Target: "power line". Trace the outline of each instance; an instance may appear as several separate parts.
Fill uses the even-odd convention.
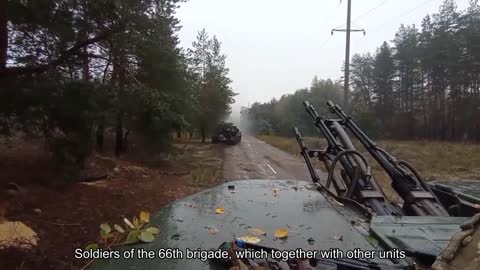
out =
[[[434,1],[432,0],[425,0],[418,5],[404,12],[397,16],[394,17],[397,18],[402,18],[412,13],[416,10],[429,3],[430,2]],[[369,33],[374,33],[386,26],[391,19],[388,21],[386,21],[372,28],[372,31],[369,31]],[[354,43],[358,43],[363,41],[365,39],[362,37],[354,41],[356,42]],[[378,8],[380,5],[377,6],[377,7]]]
[[[358,16],[354,19],[353,20],[352,22],[355,22],[374,11],[384,5],[388,0],[385,0],[383,1],[378,5],[370,9]]]
[[[342,1],[340,0],[339,2],[334,9],[330,12],[330,16],[326,17],[326,19],[322,20],[321,25],[325,24],[327,22],[336,15],[335,14],[335,13],[338,9],[342,3]],[[320,43],[319,49],[323,48],[326,44],[327,45],[332,38],[332,37],[330,34],[327,39],[326,39]]]
[[[320,25],[326,24],[331,18],[335,17],[335,13],[338,9],[340,6],[342,2],[343,1],[339,1],[339,4],[331,11],[329,16],[328,16],[323,20],[322,20]]]
[[[332,38],[332,37],[330,34],[329,37],[325,40],[323,41],[319,47],[319,49],[323,48],[327,43],[328,45],[328,43]]]
[[[356,22],[361,18],[362,18],[376,10],[385,4],[388,0],[383,0],[381,3],[374,7],[359,15],[351,21],[351,22],[354,26]],[[339,25],[333,28],[339,28],[345,25],[343,24]],[[359,27],[358,25],[355,26]]]
[[[435,1],[433,0],[426,0],[424,1],[415,7],[411,9],[404,12],[397,16],[394,17],[396,18],[401,18],[406,16],[410,14],[419,8],[425,5],[430,2]],[[373,28],[372,32],[375,32],[381,29],[387,25],[391,20],[390,18],[389,21],[386,21],[381,24],[380,24]]]
[[[400,14],[400,17],[403,17],[411,13],[417,9],[434,0],[427,0],[423,2],[419,5],[413,8],[405,13],[404,12],[401,16]]]

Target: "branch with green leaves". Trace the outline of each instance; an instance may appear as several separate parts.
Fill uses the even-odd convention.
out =
[[[100,224],[100,228],[99,239],[98,243],[90,243],[84,250],[95,250],[103,246],[107,249],[116,246],[132,244],[140,242],[144,242],[147,243],[155,240],[155,235],[161,231],[158,228],[150,225],[150,213],[145,211],[141,211],[139,217],[133,217],[132,221],[126,218],[123,219],[125,225],[123,226],[116,224],[111,225],[107,223]]]

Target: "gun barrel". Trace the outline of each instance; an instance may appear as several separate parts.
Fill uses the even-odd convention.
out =
[[[317,112],[313,106],[307,101],[304,101],[303,103],[307,112],[313,119],[313,120],[318,121],[319,117],[318,113]]]
[[[339,106],[328,100],[327,105],[329,107],[331,112],[335,114],[341,119],[343,123],[351,132],[364,146],[367,150],[388,174],[392,180],[392,186],[404,200],[407,207],[414,215],[428,215],[443,216],[448,215],[446,211],[438,200],[423,181],[424,180],[409,173],[391,156],[385,151],[379,148],[353,121]]]
[[[313,118],[315,126],[327,141],[328,147],[321,151],[316,150],[310,151],[305,147],[298,129],[294,128],[295,134],[310,173],[313,179],[319,179],[310,160],[315,152],[318,158],[323,162],[329,173],[325,188],[329,189],[332,183],[336,191],[337,195],[349,198],[353,197],[359,202],[367,206],[376,213],[382,215],[394,215],[401,212],[395,207],[389,204],[380,188],[371,175],[368,163],[362,154],[355,149],[352,143],[339,120],[327,120],[319,116],[315,108],[308,101],[304,101],[303,104],[307,113]],[[340,174],[335,171],[337,160],[341,166]],[[331,100],[328,104],[332,109],[335,105]]]
[[[328,101],[327,102],[327,107],[328,105],[331,109],[332,108],[334,107],[334,103],[330,100]]]
[[[309,151],[307,147],[305,145],[302,137],[298,129],[299,128],[294,127],[293,130],[297,141],[300,147],[302,156],[303,156],[307,166],[307,168],[311,176],[313,182],[316,183],[320,181],[320,179],[310,159]]]

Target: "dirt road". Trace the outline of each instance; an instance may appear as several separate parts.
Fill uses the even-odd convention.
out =
[[[295,157],[252,136],[244,135],[241,143],[234,146],[229,146],[225,148],[224,178],[228,181],[246,179],[271,179],[294,180],[303,180],[312,181],[307,168],[301,156]]]

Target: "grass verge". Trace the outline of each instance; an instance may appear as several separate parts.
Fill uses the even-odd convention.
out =
[[[456,180],[461,179],[480,180],[480,144],[442,142],[432,141],[410,141],[382,140],[377,142],[379,146],[397,158],[407,161],[420,171],[426,180]],[[299,148],[295,138],[291,138],[275,136],[262,136],[258,138],[276,147],[295,155],[299,155]],[[393,200],[395,196],[390,186],[390,179],[377,162],[369,156],[367,156],[372,167],[372,172],[379,183],[389,197]],[[317,138],[306,137],[305,140],[306,145],[311,148],[324,148],[326,143],[323,139]],[[361,152],[367,152],[358,142],[353,142]]]

